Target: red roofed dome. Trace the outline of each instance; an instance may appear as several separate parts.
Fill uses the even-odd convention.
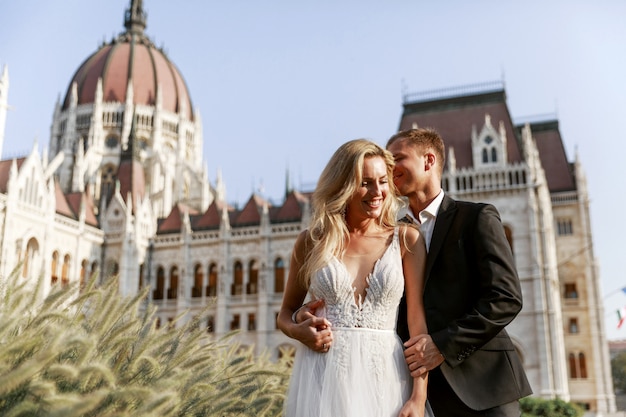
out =
[[[103,102],[125,102],[128,89],[128,83],[132,82],[134,104],[156,106],[157,88],[160,87],[162,98],[162,109],[176,113],[183,111],[183,116],[189,120],[193,120],[193,110],[189,93],[183,78],[176,67],[161,50],[157,48],[143,32],[146,25],[145,14],[139,1],[133,0],[125,16],[125,26],[127,30],[109,43],[102,46],[84,61],[73,76],[65,96],[62,108],[64,110],[70,107],[72,84],[77,83],[77,93],[78,105],[94,103],[98,79],[102,78]]]

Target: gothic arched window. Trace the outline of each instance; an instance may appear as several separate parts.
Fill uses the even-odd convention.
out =
[[[285,279],[285,267],[284,262],[282,258],[277,258],[274,263],[274,293],[281,293],[284,291]]]
[[[164,296],[165,280],[165,272],[163,267],[159,266],[157,269],[156,282],[156,287],[153,292],[153,299],[156,300],[162,300]]]
[[[231,295],[241,295],[243,292],[243,269],[241,261],[236,261],[234,265],[233,272],[233,282],[231,290]]]
[[[585,355],[585,354],[581,352],[578,356],[578,359],[580,371],[580,378],[587,378],[586,360]]]
[[[52,255],[51,268],[51,284],[55,284],[58,280],[58,272],[59,254],[56,250]]]
[[[179,275],[177,266],[173,266],[170,271],[170,285],[168,289],[167,299],[175,299],[177,298],[179,279]]]
[[[249,261],[249,278],[246,290],[246,294],[258,294],[258,275],[259,273],[258,264],[255,260]]]
[[[194,285],[192,289],[192,293],[191,296],[195,298],[202,296],[202,289],[204,285],[204,279],[203,272],[201,264],[196,264],[194,268]]]
[[[574,353],[570,353],[568,357],[569,366],[570,372],[570,379],[574,379],[578,378],[578,375],[576,363],[576,357]]]
[[[208,296],[215,297],[217,294],[217,275],[218,271],[217,264],[212,262],[209,266],[209,280],[208,285],[206,289],[206,295]]]
[[[481,155],[482,153],[482,163],[485,164],[496,163],[498,159],[497,154],[496,144],[492,136],[486,136],[483,140],[482,150]]]
[[[63,286],[67,286],[69,283],[69,278],[70,260],[70,256],[71,255],[67,254],[64,257],[63,265],[62,267],[61,282]]]
[[[87,276],[89,264],[87,259],[84,259],[81,263],[79,282],[80,284],[80,288],[82,289],[86,286]]]
[[[38,255],[39,247],[37,240],[35,238],[31,238],[27,243],[26,252],[24,259],[22,270],[22,276],[26,278],[33,274],[32,270],[36,263],[35,261]]]

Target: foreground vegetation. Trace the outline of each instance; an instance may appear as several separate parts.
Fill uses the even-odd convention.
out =
[[[266,356],[256,357],[248,350],[241,350],[226,338],[211,342],[197,324],[201,317],[177,328],[156,328],[155,307],[146,304],[146,291],[132,298],[119,297],[116,279],[110,279],[103,287],[96,287],[92,281],[84,290],[55,288],[44,299],[39,285],[28,284],[16,274],[0,283],[0,415],[7,417],[28,416],[66,417],[79,416],[275,416],[280,414],[289,368],[286,362],[273,363]]]
[[[255,356],[251,350],[242,350],[228,337],[215,341],[208,338],[206,331],[199,329],[198,323],[207,319],[201,316],[178,327],[156,328],[155,307],[146,303],[146,290],[132,298],[119,297],[117,279],[112,279],[98,288],[93,280],[85,289],[55,287],[49,295],[43,297],[40,283],[27,283],[16,272],[11,278],[0,280],[0,415],[4,417],[61,417],[222,416],[280,416],[290,370],[289,359],[273,362],[265,355]],[[523,417],[578,417],[582,415],[580,407],[562,401],[526,398],[521,401]]]
[[[578,405],[558,399],[552,400],[548,400],[532,397],[528,397],[521,399],[520,403],[522,412],[522,417],[579,417],[584,414],[584,410]]]

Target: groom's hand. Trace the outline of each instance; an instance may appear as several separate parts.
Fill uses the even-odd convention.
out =
[[[310,325],[317,328],[319,330],[323,330],[330,327],[330,323],[324,318],[319,317],[315,316],[315,311],[320,308],[324,307],[324,299],[319,299],[317,300],[311,301],[305,304],[298,310],[294,316],[295,320],[294,319],[295,323],[299,324],[306,320],[311,319]]]
[[[331,328],[331,324],[326,318],[315,316],[314,313],[318,308],[324,307],[324,300],[316,300],[305,304],[293,315],[293,319],[298,329],[294,338],[306,345],[311,349],[318,352],[328,352],[333,342],[333,336]]]
[[[431,336],[427,334],[422,334],[411,337],[408,341],[404,343],[405,350],[404,355],[412,377],[417,377],[435,368],[443,363],[445,358],[444,357],[432,340]]]

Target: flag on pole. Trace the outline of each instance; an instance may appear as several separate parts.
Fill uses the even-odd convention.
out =
[[[617,310],[618,320],[617,329],[620,329],[623,324],[626,320],[626,307],[622,307],[621,309]]]

